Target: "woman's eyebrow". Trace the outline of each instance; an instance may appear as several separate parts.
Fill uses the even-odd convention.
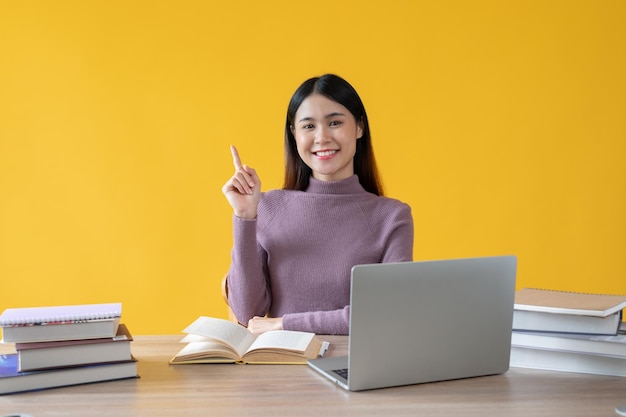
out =
[[[330,113],[323,117],[326,119],[338,116],[345,116],[345,114],[340,112],[332,112],[334,113]],[[298,122],[312,121],[315,118],[308,116],[306,117],[304,117],[298,120]]]

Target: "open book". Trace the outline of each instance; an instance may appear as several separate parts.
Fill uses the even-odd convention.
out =
[[[201,316],[186,328],[183,332],[188,334],[181,340],[187,345],[170,360],[170,364],[217,363],[277,364],[305,364],[308,359],[312,359],[322,355],[327,347],[327,343],[321,341],[312,333],[281,330],[268,332],[258,335],[254,335],[244,327],[226,320]]]

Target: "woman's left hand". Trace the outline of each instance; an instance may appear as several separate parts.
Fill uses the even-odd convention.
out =
[[[256,316],[249,320],[248,325],[248,330],[254,334],[259,334],[270,331],[275,330],[283,330],[282,317],[274,318],[269,318]]]

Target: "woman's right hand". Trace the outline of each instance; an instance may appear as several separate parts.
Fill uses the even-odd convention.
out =
[[[261,193],[261,182],[254,169],[246,165],[242,165],[239,155],[235,147],[231,145],[230,148],[233,160],[235,171],[234,175],[223,185],[222,190],[233,210],[235,215],[241,218],[250,219],[256,218],[257,212],[257,208]]]

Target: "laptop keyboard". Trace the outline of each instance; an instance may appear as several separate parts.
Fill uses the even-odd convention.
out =
[[[344,368],[342,369],[336,369],[332,371],[334,373],[347,380],[348,378],[348,368]]]

